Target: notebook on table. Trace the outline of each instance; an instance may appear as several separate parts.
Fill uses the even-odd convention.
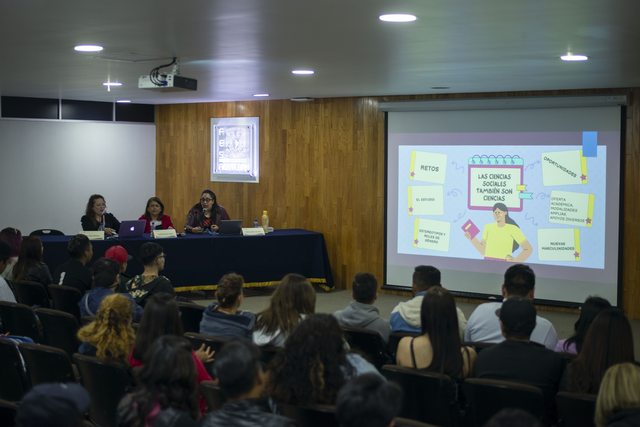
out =
[[[242,220],[221,220],[218,231],[219,235],[240,235],[242,226]]]
[[[126,220],[121,222],[119,231],[118,236],[122,238],[123,237],[139,237],[143,235],[146,224],[146,220]]]

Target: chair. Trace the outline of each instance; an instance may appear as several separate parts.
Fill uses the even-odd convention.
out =
[[[544,397],[540,388],[525,384],[508,381],[489,379],[472,378],[464,380],[463,389],[468,402],[468,420],[471,426],[482,426],[496,413],[505,408],[516,408],[524,410],[542,420],[545,413]]]
[[[205,381],[200,383],[199,386],[200,392],[203,397],[207,403],[208,411],[214,411],[220,409],[224,403],[226,399],[219,385],[212,382]]]
[[[23,304],[0,301],[0,317],[4,330],[13,335],[28,337],[39,343],[42,335],[40,322],[31,307]]]
[[[79,328],[77,319],[72,314],[57,310],[42,308],[36,308],[35,312],[39,319],[42,327],[43,336],[42,343],[51,346],[64,350],[70,357],[77,352],[80,343],[76,335]]]
[[[81,292],[76,288],[69,286],[52,284],[47,287],[52,300],[52,308],[66,312],[75,316],[79,322],[81,317],[78,304],[82,297]]]
[[[336,416],[336,407],[329,405],[321,405],[317,404],[305,406],[301,406],[282,404],[280,406],[283,415],[295,421],[299,427],[338,427],[339,425]]]
[[[589,427],[594,426],[596,395],[565,392],[558,392],[556,396],[556,400],[558,416],[558,427]]]
[[[0,399],[15,402],[20,401],[30,387],[26,372],[26,370],[19,352],[17,343],[9,339],[4,338],[0,338]]]
[[[349,327],[343,326],[342,329],[346,340],[349,344],[352,350],[356,350],[363,354],[367,359],[379,369],[383,365],[392,363],[393,359],[388,350],[387,344],[383,340],[379,333],[365,328]]]
[[[116,425],[116,409],[119,402],[126,393],[132,384],[131,378],[123,366],[117,364],[100,361],[96,358],[75,353],[73,357],[74,362],[78,368],[80,375],[82,384],[87,390],[91,398],[91,402],[89,412],[90,420],[102,427],[111,427]]]
[[[0,400],[0,425],[6,427],[12,427],[16,426],[15,420],[17,412],[17,404],[4,400]]]
[[[45,345],[38,344],[21,343],[17,345],[24,361],[29,379],[32,386],[43,383],[56,382],[77,382],[70,356],[61,349]]]
[[[381,372],[388,380],[396,382],[404,390],[403,407],[399,416],[438,425],[455,426],[459,424],[459,406],[457,400],[457,386],[449,376],[433,372],[429,372],[392,365],[384,365]]]
[[[210,336],[202,334],[192,332],[188,332],[183,335],[191,342],[191,343],[194,350],[197,350],[203,343],[207,346],[211,347],[211,349],[217,352],[221,349],[224,344],[230,341],[230,339],[226,338]]]
[[[181,315],[184,332],[191,332],[200,333],[200,324],[204,311],[204,307],[194,303],[184,302],[177,302]]]
[[[29,236],[64,236],[64,234],[62,231],[54,229],[39,229],[32,231]]]
[[[388,343],[388,348],[391,355],[395,357],[395,356],[399,342],[402,338],[409,336],[410,337],[416,337],[420,335],[420,333],[416,333],[400,331],[391,332]]]
[[[49,295],[46,287],[42,283],[22,280],[20,281],[13,281],[13,286],[16,299],[16,302],[30,306],[50,307]]]

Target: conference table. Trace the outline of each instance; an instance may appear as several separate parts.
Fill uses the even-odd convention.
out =
[[[94,260],[102,256],[109,247],[121,244],[133,257],[129,262],[126,274],[130,276],[141,273],[143,269],[137,255],[140,247],[143,243],[153,241],[161,245],[166,256],[165,268],[161,274],[169,278],[177,292],[215,289],[220,278],[226,273],[233,272],[240,274],[245,278],[245,287],[263,287],[275,285],[288,273],[297,273],[306,277],[314,284],[325,290],[331,290],[334,284],[324,238],[321,233],[299,229],[285,229],[273,231],[262,236],[191,234],[174,238],[154,239],[147,235],[140,237],[93,240]],[[53,273],[57,266],[68,260],[67,245],[72,236],[42,236],[44,261]]]

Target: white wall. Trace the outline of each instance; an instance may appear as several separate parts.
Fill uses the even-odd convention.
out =
[[[9,226],[17,227],[25,235],[38,228],[54,228],[73,235],[81,229],[80,221],[90,194],[101,193],[107,201],[107,210],[115,215],[119,220],[136,219],[144,212],[146,200],[155,193],[155,124],[37,120],[0,119],[0,229]]]

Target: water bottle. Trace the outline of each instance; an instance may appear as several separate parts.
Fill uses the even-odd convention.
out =
[[[262,218],[262,229],[263,227],[265,234],[267,231],[268,226],[269,228],[269,219],[267,210],[263,210]]]
[[[257,218],[253,220],[253,228],[257,228],[259,227],[259,223]]]

